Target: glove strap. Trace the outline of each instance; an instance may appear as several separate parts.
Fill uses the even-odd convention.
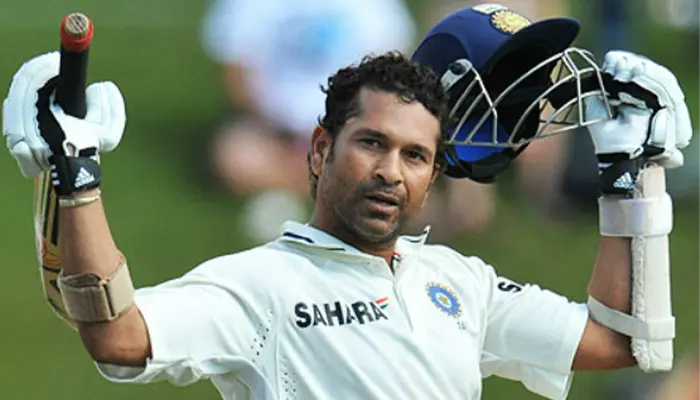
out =
[[[96,155],[73,157],[62,155],[54,155],[50,157],[52,183],[59,197],[69,196],[75,193],[100,187],[101,181],[101,169]]]
[[[602,161],[599,155],[599,164],[600,190],[603,195],[621,195],[630,196],[634,193],[635,187],[640,171],[644,166],[645,160],[642,156],[631,159],[621,160],[615,161],[611,163]]]

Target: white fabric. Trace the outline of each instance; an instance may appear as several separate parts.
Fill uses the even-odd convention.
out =
[[[673,319],[671,294],[669,240],[668,234],[648,237],[642,236],[633,237],[631,241],[632,269],[632,315],[639,320],[654,323],[658,321],[669,320]],[[641,369],[646,372],[669,371],[673,366],[674,353],[673,348],[673,339],[646,339],[632,337],[632,351]],[[642,169],[637,180],[637,187],[634,193],[636,199],[656,198],[666,194],[665,171],[661,165]]]
[[[625,199],[605,197],[599,198],[599,226],[601,235],[606,236],[633,237],[638,236],[661,236],[668,235],[673,229],[673,209],[671,197],[664,193],[664,195],[657,197],[633,199]]]
[[[14,76],[6,99],[3,104],[3,131],[8,149],[17,162],[23,175],[28,178],[33,178],[50,168],[48,159],[52,154],[41,135],[36,117],[37,113],[36,103],[38,98],[38,91],[52,78],[58,74],[60,57],[58,52],[52,52],[35,57],[23,64]],[[56,119],[63,129],[66,137],[63,145],[66,155],[69,147],[79,150],[95,147],[100,151],[112,151],[121,140],[126,120],[124,101],[118,87],[113,82],[99,82],[89,86],[86,91],[87,113],[85,119],[79,119],[66,115],[58,105],[54,104],[51,109]]]
[[[415,26],[402,0],[305,0],[292,4],[285,0],[216,0],[205,17],[202,35],[205,49],[212,59],[221,63],[242,65],[251,71],[247,87],[262,116],[293,133],[310,136],[318,118],[324,111],[324,96],[319,85],[325,85],[328,77],[341,68],[358,61],[368,53],[379,53],[391,50],[409,51],[414,42]]]
[[[588,317],[586,305],[569,303],[564,297],[532,285],[521,285],[497,276],[493,268],[476,257],[465,257],[444,246],[424,245],[425,236],[400,238],[394,276],[384,260],[363,253],[318,230],[298,223],[288,223],[281,238],[262,247],[209,260],[179,279],[136,291],[136,300],[148,327],[153,353],[145,369],[97,365],[101,373],[111,381],[140,383],[166,379],[181,386],[209,377],[224,399],[399,399],[481,399],[481,379],[493,375],[521,381],[529,390],[551,399],[565,399],[571,383],[571,365]]]
[[[621,103],[615,106],[616,118],[592,125],[589,128],[597,155],[619,153],[627,153],[632,158],[639,156],[643,150],[642,145],[650,145],[664,149],[663,153],[653,159],[666,168],[676,168],[683,165],[684,159],[680,150],[688,146],[692,136],[692,130],[690,118],[684,95],[674,75],[666,68],[642,56],[624,51],[611,51],[606,54],[602,68],[603,72],[610,74],[618,81],[635,83],[657,96],[662,108],[652,116],[652,110],[641,99],[637,99],[628,93],[621,93]],[[605,118],[608,113],[601,98],[589,97],[586,100],[586,118]]]
[[[639,339],[662,340],[672,340],[675,336],[675,318],[671,317],[661,318],[663,319],[643,321],[618,310],[608,307],[589,295],[587,305],[592,319],[613,330],[628,336]]]

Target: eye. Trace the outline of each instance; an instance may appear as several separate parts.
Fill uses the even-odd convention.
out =
[[[425,156],[422,152],[414,150],[413,150],[406,152],[407,157],[410,159],[417,161],[427,161]]]
[[[367,146],[375,148],[379,148],[381,147],[381,143],[376,139],[370,138],[362,138],[364,139],[360,139],[360,142]]]

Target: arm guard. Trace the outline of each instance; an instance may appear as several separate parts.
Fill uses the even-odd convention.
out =
[[[671,198],[666,192],[664,168],[656,166],[650,166],[641,170],[635,185],[634,196],[629,199],[615,199],[603,197],[599,201],[601,235],[631,237],[632,281],[632,311],[631,315],[609,308],[590,296],[588,304],[591,317],[595,320],[613,330],[631,337],[632,351],[641,369],[646,372],[671,370],[673,363],[673,339],[675,335],[675,322],[671,311],[670,270],[668,236],[672,229],[673,212]]]

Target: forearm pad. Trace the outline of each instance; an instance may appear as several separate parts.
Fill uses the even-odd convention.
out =
[[[671,199],[666,192],[664,169],[655,165],[641,170],[635,184],[634,196],[628,199],[610,198],[602,197],[599,202],[600,212],[600,231],[603,236],[631,237],[632,281],[632,311],[631,316],[607,307],[593,298],[589,298],[588,305],[591,317],[611,329],[631,337],[632,352],[642,370],[646,372],[671,370],[673,363],[673,339],[675,335],[675,322],[671,309],[670,270],[668,236],[672,229],[673,212]]]

